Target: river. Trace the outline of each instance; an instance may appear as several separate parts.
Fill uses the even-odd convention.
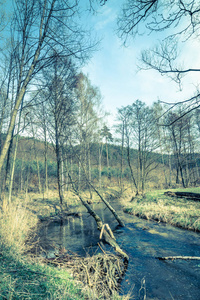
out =
[[[173,299],[178,300],[200,300],[200,261],[189,260],[185,261],[183,260],[163,261],[156,259],[156,257],[171,256],[200,256],[200,234],[173,227],[165,224],[152,221],[143,220],[133,216],[123,213],[122,207],[113,201],[112,205],[118,212],[126,225],[124,228],[118,228],[116,221],[108,209],[102,203],[96,204],[93,207],[104,223],[108,223],[114,232],[118,243],[123,250],[127,253],[130,259],[127,271],[121,283],[121,294],[127,294],[131,289],[132,293],[132,299],[140,300],[145,298],[149,300],[169,300]],[[69,217],[62,226],[58,223],[54,222],[42,226],[40,233],[40,237],[43,244],[53,245],[47,247],[49,257],[55,252],[54,247],[62,246],[66,249],[81,255],[92,254],[98,251],[99,232],[96,228],[96,224],[92,217],[87,213],[84,207],[78,209],[82,214],[80,218]]]

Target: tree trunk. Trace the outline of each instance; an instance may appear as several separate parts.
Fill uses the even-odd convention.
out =
[[[47,196],[48,198],[48,167],[47,154],[48,148],[46,134],[45,137],[45,156],[44,154],[45,158],[45,188]]]
[[[116,212],[113,208],[101,195],[91,183],[91,186],[100,198],[112,213],[117,221],[121,227],[125,227],[124,223],[123,222]]]
[[[88,174],[89,182],[92,182],[91,167],[91,162],[90,149],[89,142],[88,144]],[[90,199],[92,199],[93,198],[90,184],[89,187]]]
[[[68,175],[72,184],[73,189],[76,195],[78,196],[82,203],[86,208],[89,214],[95,219],[97,226],[97,228],[101,233],[100,235],[102,235],[102,229],[104,228],[104,225],[101,219],[90,206],[87,202],[83,200],[79,193],[76,189],[68,172]],[[128,262],[129,258],[127,254],[122,250],[116,242],[116,240],[105,230],[104,229],[103,234],[104,240],[113,247],[118,254],[123,258],[125,262]]]
[[[11,200],[13,185],[14,178],[15,166],[16,160],[18,147],[19,133],[19,124],[18,127],[18,135],[17,135],[15,148],[12,167],[10,178],[9,189],[9,194],[8,201],[10,204]]]
[[[40,195],[42,193],[41,182],[40,175],[40,171],[38,157],[36,147],[35,134],[33,126],[33,121],[32,124],[32,131],[33,135],[34,147],[35,156],[37,168],[38,178],[38,185]]]
[[[14,108],[11,114],[11,117],[5,140],[4,145],[1,151],[0,158],[0,173],[2,170],[2,168],[12,139],[12,135],[14,128],[16,119],[20,105],[26,92],[27,87],[32,78],[33,73],[35,69],[40,53],[47,31],[49,23],[53,10],[56,0],[53,0],[51,4],[51,8],[50,8],[48,16],[44,16],[43,14],[41,20],[40,25],[39,36],[38,45],[36,50],[33,56],[33,60],[31,65],[24,80],[21,88],[20,89],[17,94]],[[46,22],[44,25],[44,21],[46,17]],[[47,7],[44,7],[44,13],[46,8]]]
[[[59,144],[58,138],[58,134],[56,131],[56,152],[57,168],[57,178],[58,188],[59,194],[60,204],[62,207],[63,201],[63,196],[62,185],[61,180],[62,182],[61,167],[61,156]]]
[[[123,171],[123,160],[124,144],[124,122],[123,120],[122,131],[122,137],[121,152],[121,161],[120,176],[120,183],[121,193],[123,189],[122,183]]]
[[[99,148],[99,186],[100,190],[102,187],[102,179],[101,175],[102,171],[102,162],[101,157],[102,159],[102,146],[100,143]]]
[[[181,198],[185,198],[196,201],[200,201],[200,193],[184,192],[176,192],[166,191],[168,192],[163,193],[168,196]]]
[[[170,153],[168,154],[169,160],[169,186],[173,185],[172,184],[172,173],[171,160],[171,154]]]
[[[133,182],[136,189],[136,194],[137,196],[139,192],[137,183],[136,182],[133,172],[130,160],[130,153],[129,138],[127,133],[127,157],[129,168],[131,173],[131,177]]]
[[[21,168],[20,177],[20,192],[22,192],[23,188],[23,169],[24,159],[22,158]]]

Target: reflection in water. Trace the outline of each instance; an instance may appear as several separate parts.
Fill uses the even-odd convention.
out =
[[[123,219],[126,225],[125,228],[115,229],[117,224],[114,218],[108,210],[103,205],[99,204],[94,209],[102,219],[104,223],[109,223],[110,227],[114,230],[118,242],[122,249],[126,251],[130,259],[128,269],[121,286],[123,293],[127,293],[134,284],[133,295],[133,299],[144,299],[144,292],[146,291],[147,299],[151,299],[166,300],[170,299],[181,300],[200,300],[200,265],[199,261],[183,261],[179,260],[173,261],[161,261],[154,258],[160,256],[174,256],[178,255],[193,256],[200,256],[200,234],[187,231],[163,224],[139,219],[135,217],[123,214]],[[88,252],[94,253],[97,248],[97,244],[99,237],[99,233],[96,229],[96,224],[92,217],[83,210],[81,218],[71,218],[67,219],[63,226],[53,223],[43,227],[41,231],[41,238],[44,241],[52,241],[58,246],[63,246],[68,250],[84,255]],[[141,289],[141,281],[143,285],[143,289]]]
[[[164,237],[168,237],[168,233],[164,232],[158,232],[157,230],[153,229],[149,229],[148,232],[152,234],[156,234],[161,235]]]

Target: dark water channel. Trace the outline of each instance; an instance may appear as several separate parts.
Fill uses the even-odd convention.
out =
[[[127,272],[121,284],[122,294],[125,294],[133,288],[132,293],[134,299],[143,299],[146,293],[146,299],[163,300],[173,299],[178,300],[200,300],[200,261],[185,261],[181,260],[167,261],[161,261],[154,258],[160,256],[200,256],[200,234],[179,229],[171,226],[156,222],[143,220],[123,213],[120,206],[112,203],[113,207],[119,210],[122,218],[127,227],[118,229],[116,227],[117,223],[107,208],[101,204],[96,204],[94,208],[101,218],[104,223],[109,223],[110,227],[114,230],[117,241],[123,250],[128,254],[130,259]],[[61,227],[59,223],[52,223],[43,226],[40,234],[42,242],[50,244],[57,247],[63,246],[67,249],[82,255],[86,255],[86,253],[94,253],[98,250],[97,243],[99,239],[99,233],[96,228],[96,224],[91,216],[87,216],[86,209],[82,208],[82,216],[79,218],[69,217]],[[55,251],[48,247],[48,255],[51,256]]]

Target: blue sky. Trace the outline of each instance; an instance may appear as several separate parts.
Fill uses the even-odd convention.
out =
[[[123,1],[113,0],[109,0],[106,4],[99,9],[99,13],[93,16],[88,15],[86,23],[94,28],[93,33],[102,39],[99,51],[95,52],[89,63],[83,68],[83,72],[89,75],[92,84],[99,87],[103,98],[103,107],[113,115],[109,119],[112,124],[118,108],[131,104],[138,99],[150,105],[159,99],[164,101],[171,102],[181,100],[192,95],[194,89],[194,85],[198,83],[200,75],[192,74],[189,79],[185,79],[183,91],[179,92],[179,87],[169,79],[152,70],[148,71],[138,71],[137,67],[139,55],[141,50],[152,47],[162,36],[154,34],[149,36],[145,35],[139,37],[135,40],[129,43],[129,47],[123,47],[122,42],[117,36],[115,32],[116,28],[116,19],[120,6]],[[184,51],[183,56],[180,54],[180,60],[184,59],[185,64],[191,66],[200,59],[197,41],[193,40],[189,45],[183,44],[182,47]]]

